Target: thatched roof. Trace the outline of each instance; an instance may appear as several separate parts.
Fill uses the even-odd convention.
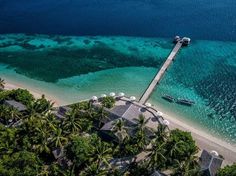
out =
[[[8,106],[14,107],[16,109],[21,112],[22,111],[28,110],[27,109],[27,107],[21,103],[14,100],[5,100],[4,104]]]
[[[200,162],[201,170],[203,171],[204,175],[209,176],[215,176],[218,170],[218,168],[219,170],[222,164],[223,160],[223,159],[218,156],[215,155],[208,152],[209,151],[204,150],[203,151],[200,158]]]

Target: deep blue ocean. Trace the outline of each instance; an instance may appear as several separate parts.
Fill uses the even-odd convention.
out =
[[[222,40],[227,41],[236,41],[236,0],[0,0],[0,33],[28,33],[32,34],[37,33],[52,34],[75,35],[124,35],[133,36],[156,37],[172,37],[176,35],[184,35],[189,36],[193,39]]]

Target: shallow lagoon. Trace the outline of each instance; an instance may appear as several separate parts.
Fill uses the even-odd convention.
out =
[[[172,49],[173,45],[169,39],[155,38],[140,38],[116,36],[106,37],[97,36],[95,37],[79,37],[59,36],[13,34],[9,35],[0,35],[0,76],[7,79],[36,87],[40,91],[52,94],[66,102],[70,103],[96,95],[113,91],[118,92],[122,91],[129,95],[133,95],[140,97],[143,92]],[[217,135],[225,137],[225,140],[232,143],[236,143],[236,43],[230,42],[206,41],[193,41],[190,46],[181,50],[174,63],[170,68],[161,83],[151,97],[150,101],[155,104],[161,107],[170,109],[181,117],[198,125],[210,132]],[[175,97],[187,98],[195,101],[197,103],[192,107],[187,107],[165,101],[160,97],[164,94],[169,94]]]

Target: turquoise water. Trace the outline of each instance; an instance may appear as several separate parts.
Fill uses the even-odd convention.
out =
[[[113,91],[118,92],[122,91],[129,95],[140,97],[143,92],[172,49],[173,45],[171,39],[155,38],[140,38],[116,36],[106,37],[99,36],[93,37],[79,37],[59,36],[13,34],[9,35],[0,35],[0,77],[25,84],[34,86],[38,91],[47,92],[57,97],[67,103],[75,102],[96,95]],[[219,136],[223,136],[225,140],[232,143],[236,143],[236,43],[231,42],[209,41],[202,41],[193,41],[190,46],[182,49],[155,92],[151,96],[150,101],[162,107],[170,109],[181,118],[191,121],[210,132]],[[187,98],[195,101],[197,103],[192,107],[188,107],[170,103],[160,98],[164,94],[169,94],[175,97]]]

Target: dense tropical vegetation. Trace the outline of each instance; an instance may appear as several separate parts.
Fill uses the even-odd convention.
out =
[[[218,173],[217,172],[217,176],[236,176],[236,163],[232,164],[234,165],[223,167],[225,168],[220,169]]]
[[[71,105],[70,110],[65,114],[65,118],[58,118],[55,114],[55,109],[50,101],[46,100],[43,95],[40,99],[36,99],[26,90],[19,89],[9,91],[5,90],[0,92],[0,175],[9,176],[33,176],[37,175],[44,176],[57,175],[68,176],[79,175],[83,176],[126,175],[149,175],[156,170],[163,171],[170,170],[172,175],[199,175],[199,167],[195,154],[199,151],[190,133],[177,130],[169,131],[166,125],[159,125],[157,129],[150,135],[150,130],[145,127],[148,120],[142,115],[137,118],[137,125],[131,127],[127,125],[125,121],[120,119],[116,120],[111,131],[111,135],[114,140],[108,140],[101,135],[100,129],[106,121],[109,121],[109,116],[103,107],[112,108],[115,100],[111,97],[103,99],[101,107],[94,107],[91,102],[83,102]],[[20,102],[27,107],[26,111],[20,113],[17,109],[5,105],[4,100],[15,100]],[[116,158],[133,158],[134,160],[126,166],[121,169],[112,163]],[[228,172],[221,170],[219,174],[223,173]]]

